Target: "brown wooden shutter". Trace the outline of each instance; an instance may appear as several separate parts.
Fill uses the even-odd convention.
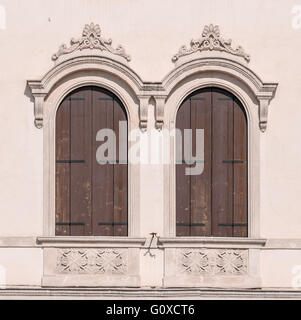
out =
[[[128,205],[127,193],[128,177],[127,165],[123,162],[128,161],[127,154],[125,159],[122,158],[122,154],[120,154],[119,149],[120,144],[122,141],[119,141],[119,123],[122,121],[126,121],[126,115],[119,101],[114,100],[114,112],[113,127],[116,134],[116,158],[117,162],[114,166],[114,182],[113,184],[114,188],[113,192],[114,196],[114,236],[122,236],[127,235],[128,223],[127,215]],[[128,139],[127,135],[121,137],[124,144]]]
[[[177,216],[176,227],[178,236],[183,236],[190,235],[191,215],[191,206],[190,202],[191,186],[190,176],[185,175],[185,170],[186,166],[183,162],[176,165],[176,179],[177,183],[176,186],[177,190],[176,205]],[[181,130],[182,138],[184,135],[184,129],[190,128],[191,124],[190,109],[190,100],[186,100],[178,111],[177,118],[177,128]],[[184,159],[184,139],[182,139],[182,159]]]
[[[61,104],[57,112],[56,125],[56,235],[72,235],[127,236],[127,163],[119,164],[99,164],[96,159],[96,150],[104,142],[96,141],[96,135],[99,130],[107,128],[115,131],[118,126],[120,120],[127,121],[125,110],[120,101],[112,94],[96,87],[85,87],[72,92]],[[118,135],[117,137],[117,150],[119,146]]]
[[[233,157],[236,161],[233,165],[234,170],[233,177],[233,189],[234,204],[233,221],[234,225],[233,232],[233,236],[238,237],[248,237],[248,213],[248,205],[247,172],[248,168],[247,161],[247,123],[245,115],[242,111],[242,107],[239,101],[235,97],[233,101],[234,111],[234,125],[234,140]]]
[[[58,159],[56,162],[56,183],[55,187],[56,193],[56,235],[70,235],[70,226],[69,222],[71,221],[70,212],[70,164],[68,160],[70,159],[70,99],[66,98],[61,104],[58,110],[56,118],[56,159]]]
[[[176,164],[176,207],[177,225],[176,232],[177,236],[199,236],[242,237],[247,236],[247,126],[245,114],[239,101],[231,94],[223,90],[212,88],[201,90],[191,95],[184,101],[177,114],[176,127],[183,131],[187,129],[193,129],[193,155],[195,155],[195,129],[204,129],[205,157],[204,170],[202,174],[191,176],[185,175],[185,168],[189,166],[185,163]]]

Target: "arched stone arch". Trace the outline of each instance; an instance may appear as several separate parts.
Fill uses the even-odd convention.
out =
[[[195,59],[180,65],[173,70],[163,79],[162,83],[166,91],[167,101],[176,93],[180,91],[183,96],[188,92],[187,86],[191,85],[195,87],[209,85],[213,84],[224,88],[239,96],[241,100],[252,99],[252,110],[248,103],[243,106],[248,109],[249,114],[253,113],[259,115],[259,124],[260,130],[264,132],[267,126],[268,105],[274,96],[277,88],[277,83],[265,83],[250,69],[246,66],[234,60],[218,57],[212,58],[208,58],[203,58]],[[188,84],[194,78],[195,81]],[[164,109],[167,110],[167,105]]]
[[[106,87],[117,95],[125,105],[129,116],[133,118],[138,109],[132,106],[139,104],[139,93],[143,85],[141,79],[127,66],[119,62],[109,58],[98,56],[80,56],[66,60],[55,66],[43,76],[41,80],[29,80],[28,84],[34,97],[35,103],[34,108],[35,120],[35,124],[38,128],[42,128],[44,120],[48,121],[46,112],[49,112],[50,103],[55,103],[70,91],[84,84],[88,84]]]

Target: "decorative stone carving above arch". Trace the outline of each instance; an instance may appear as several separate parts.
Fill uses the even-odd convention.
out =
[[[130,56],[126,53],[124,48],[120,45],[115,49],[111,46],[112,42],[112,39],[106,39],[101,36],[101,30],[99,24],[90,23],[90,25],[86,24],[84,28],[82,33],[82,37],[77,39],[73,38],[71,39],[69,49],[64,43],[60,46],[58,51],[52,56],[52,60],[56,60],[63,55],[72,53],[78,50],[90,49],[94,49],[102,51],[107,51],[115,55],[122,57],[127,61],[131,60]]]
[[[144,83],[140,78],[129,66],[130,56],[126,53],[124,48],[119,44],[116,49],[112,47],[112,40],[103,38],[99,24],[90,23],[85,25],[82,33],[82,37],[78,39],[71,38],[70,47],[63,45],[60,46],[58,51],[52,57],[54,65],[41,79],[26,81],[34,98],[34,106],[35,126],[42,129],[46,111],[46,107],[50,108],[58,101],[52,102],[51,107],[49,103],[52,92],[60,86],[64,87],[68,81],[73,83],[73,88],[65,89],[64,95],[68,93],[67,91],[83,85],[98,85],[114,92],[121,100],[127,109],[127,112],[130,118],[135,118],[134,114],[138,116],[139,110],[145,108],[143,99],[139,98],[144,96],[143,91]],[[97,83],[89,81],[93,78],[98,77]],[[125,96],[131,97],[131,99],[126,98]]]
[[[179,49],[178,53],[173,56],[172,61],[175,62],[180,58],[197,52],[208,51],[214,51],[225,52],[229,54],[243,58],[246,62],[250,62],[250,55],[247,54],[241,46],[239,46],[235,49],[231,47],[232,41],[231,39],[226,40],[220,36],[220,30],[218,25],[209,24],[211,25],[205,25],[201,38],[197,39],[192,39],[190,43],[190,48],[188,48],[184,45]]]
[[[197,73],[202,74],[213,71],[221,75],[224,74],[230,75],[233,79],[238,81],[241,85],[246,85],[251,91],[251,93],[256,100],[259,108],[258,112],[259,120],[259,127],[262,132],[266,131],[268,116],[268,107],[276,92],[278,84],[276,83],[262,81],[247,65],[250,61],[250,57],[240,45],[235,48],[232,47],[232,39],[226,40],[220,35],[220,29],[218,25],[211,24],[205,26],[201,38],[194,40],[193,38],[190,43],[190,48],[183,46],[179,49],[178,53],[173,56],[172,61],[176,64],[176,68],[165,77],[163,81],[163,85],[167,92],[171,92],[173,88],[185,78]]]

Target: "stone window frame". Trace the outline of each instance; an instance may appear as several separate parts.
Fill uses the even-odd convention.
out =
[[[239,99],[243,106],[246,114],[248,126],[248,227],[248,237],[253,239],[260,237],[260,163],[262,146],[261,139],[262,134],[267,128],[268,107],[275,94],[278,84],[269,82],[264,82],[250,69],[236,59],[231,59],[218,56],[213,56],[209,54],[209,57],[202,57],[185,62],[181,64],[165,77],[163,81],[164,87],[166,88],[167,96],[164,108],[164,124],[167,129],[171,130],[175,128],[177,111],[186,97],[193,92],[202,88],[211,87],[215,87],[223,89],[230,92]],[[167,237],[176,237],[176,210],[175,206],[176,202],[175,159],[175,141],[171,146],[170,153],[171,165],[166,165],[164,169],[164,198],[169,200],[164,203],[165,220],[164,221],[164,229]]]
[[[116,95],[124,105],[128,119],[128,131],[138,129],[140,125],[139,120],[139,106],[146,100],[139,96],[139,89],[142,85],[141,79],[125,64],[117,60],[102,56],[81,54],[58,63],[40,80],[27,81],[34,99],[35,126],[43,130],[43,214],[44,218],[43,237],[55,237],[55,128],[56,112],[61,102],[69,93],[78,88],[86,86],[97,86],[105,89]],[[128,185],[128,202],[129,206],[128,213],[128,237],[138,237],[140,228],[139,225],[139,217],[140,205],[139,201],[140,179],[140,171],[139,164],[132,164],[129,158],[128,171],[129,180]],[[129,150],[133,143],[129,136],[128,145]]]

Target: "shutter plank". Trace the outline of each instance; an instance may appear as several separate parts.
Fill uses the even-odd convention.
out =
[[[123,136],[120,142],[119,137],[119,121],[127,121],[127,119],[125,111],[121,105],[118,100],[114,99],[114,116],[113,123],[114,131],[116,135],[116,157],[117,163],[113,165],[114,173],[114,220],[114,236],[127,236],[128,232],[128,228],[127,224],[128,220],[127,212],[128,206],[128,193],[127,195],[128,175],[127,164],[119,163],[119,160],[123,160],[119,155],[119,144],[125,142],[127,143],[127,133],[125,138]]]
[[[76,91],[70,96],[71,100],[71,151],[70,158],[77,160],[77,159],[84,160],[84,162],[78,163],[71,162],[71,170],[71,236],[92,235],[91,222],[91,128],[91,88],[85,87]]]
[[[56,163],[56,183],[55,187],[56,197],[56,223],[55,234],[59,236],[66,236],[70,235],[70,229],[69,225],[62,225],[62,223],[70,221],[70,163]],[[57,111],[56,120],[56,159],[70,159],[70,99],[64,99]]]
[[[188,166],[184,163],[177,163],[176,166],[176,224],[177,222],[176,231],[176,236],[190,236],[191,213],[190,202],[191,195],[190,176],[185,174],[185,168]],[[182,158],[184,162],[184,129],[189,129],[191,126],[190,120],[191,116],[190,111],[190,100],[186,100],[182,105],[178,111],[176,121],[176,128],[180,129],[182,133]]]
[[[211,90],[206,89],[192,97],[191,102],[191,125],[193,137],[193,155],[195,155],[196,149],[195,145],[197,142],[195,139],[195,129],[204,129],[204,152],[205,160],[203,173],[199,175],[195,175],[191,176],[191,220],[192,224],[191,229],[191,236],[211,236]]]
[[[233,158],[243,160],[242,162],[234,164],[234,184],[233,188],[234,196],[234,237],[248,237],[248,230],[247,225],[248,221],[247,212],[247,125],[246,118],[241,105],[235,98],[234,100],[234,151],[233,149],[234,154]]]
[[[233,234],[233,163],[224,163],[223,160],[228,159],[232,159],[233,155],[233,100],[231,95],[223,91],[214,88],[212,91],[212,236],[231,237]]]
[[[93,88],[93,151],[93,168],[92,172],[93,188],[92,198],[93,204],[93,234],[100,236],[114,236],[114,228],[113,224],[114,220],[113,207],[113,182],[114,176],[113,165],[108,163],[106,164],[99,164],[96,160],[96,152],[98,147],[105,142],[96,141],[96,135],[99,130],[107,128],[109,129],[113,129],[113,98],[98,88]]]

